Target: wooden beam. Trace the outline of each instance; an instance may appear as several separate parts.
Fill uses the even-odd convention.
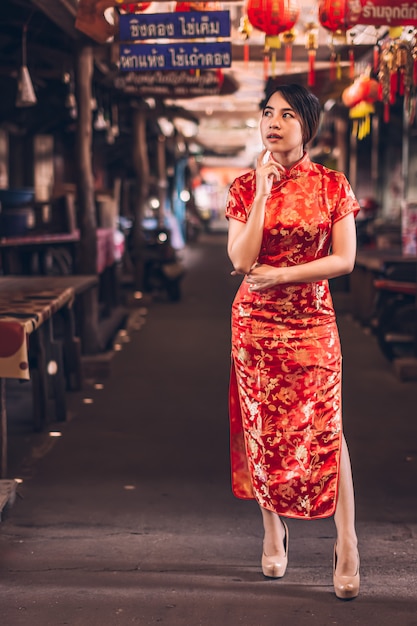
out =
[[[79,37],[76,27],[75,29],[74,21],[76,14],[76,9],[69,0],[56,0],[52,3],[51,0],[31,0],[32,5],[42,11],[45,15],[65,32],[74,39]]]

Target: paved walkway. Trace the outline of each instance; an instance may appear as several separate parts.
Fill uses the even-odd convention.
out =
[[[260,569],[262,531],[260,515],[255,503],[236,500],[230,493],[228,449],[227,396],[229,361],[229,309],[238,281],[230,276],[223,235],[218,233],[189,248],[185,255],[189,270],[184,282],[184,298],[180,303],[153,302],[146,315],[140,306],[133,312],[128,340],[113,359],[111,377],[91,382],[84,393],[71,395],[72,420],[60,426],[62,437],[15,435],[13,451],[21,440],[20,454],[12,454],[11,475],[24,477],[16,503],[0,527],[0,618],[2,626],[126,626],[130,624],[178,626],[244,626],[417,625],[417,499],[417,384],[398,382],[373,339],[343,314],[339,317],[344,353],[344,408],[345,430],[351,452],[357,496],[357,513],[362,563],[362,588],[360,597],[352,602],[337,601],[332,590],[332,555],[334,528],[332,520],[308,522],[290,520],[289,566],[284,580],[265,580]],[[102,390],[92,383],[104,383]]]

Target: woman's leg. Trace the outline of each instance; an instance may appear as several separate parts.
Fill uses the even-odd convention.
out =
[[[355,529],[355,507],[353,481],[349,454],[346,442],[343,435],[342,443],[340,465],[339,488],[338,499],[334,518],[337,531],[337,576],[353,576],[357,573],[358,565],[357,536]]]
[[[279,556],[285,556],[286,551],[284,544],[284,539],[285,533],[283,524],[279,516],[275,513],[260,506],[260,508],[262,514],[264,529],[264,539],[263,546],[264,554],[268,556],[274,555]]]

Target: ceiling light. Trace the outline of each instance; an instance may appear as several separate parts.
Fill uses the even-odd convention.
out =
[[[107,123],[106,118],[105,120],[103,109],[99,109],[95,120],[94,123],[94,129],[98,131],[99,131],[107,129],[108,124]]]
[[[175,129],[174,124],[168,119],[164,117],[160,117],[159,119],[158,117],[158,124],[162,132],[165,137],[170,137],[174,135]]]
[[[36,105],[37,100],[27,65],[27,52],[26,48],[27,24],[25,24],[23,28],[22,39],[22,65],[19,71],[17,93],[16,102],[16,106],[21,108]]]

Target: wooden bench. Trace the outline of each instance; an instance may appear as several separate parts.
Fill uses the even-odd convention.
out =
[[[98,280],[97,276],[63,276],[55,277],[33,276],[2,276],[0,282],[0,478],[7,474],[7,427],[5,379],[10,378],[25,380],[32,379],[33,399],[33,420],[35,430],[42,430],[54,417],[57,421],[66,419],[66,389],[79,389],[82,384],[82,373],[81,362],[82,342],[77,331],[77,324],[85,334],[89,328],[82,329],[82,320],[76,319],[73,308],[87,300],[97,300],[91,295],[97,288]],[[52,395],[55,415],[51,415],[49,399]]]

